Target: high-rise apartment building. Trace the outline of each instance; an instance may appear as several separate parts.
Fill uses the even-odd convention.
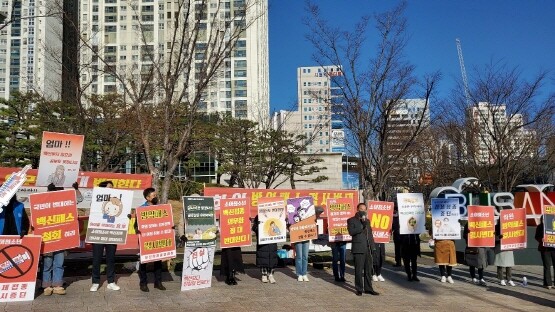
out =
[[[61,89],[62,62],[59,56],[62,50],[62,25],[58,16],[47,14],[50,10],[51,1],[39,0],[16,1],[12,0],[1,0],[0,5],[0,11],[6,17],[0,31],[0,97],[7,99],[12,92],[18,91],[22,93],[35,92],[48,99],[55,100],[60,99]]]
[[[123,86],[114,75],[103,74],[102,67],[105,62],[119,73],[139,79],[141,72],[153,66],[153,61],[149,54],[155,58],[167,56],[169,49],[175,41],[174,34],[174,20],[184,16],[185,7],[178,9],[178,3],[183,1],[169,0],[138,0],[134,1],[102,0],[80,0],[81,34],[90,40],[93,51],[81,50],[81,63],[90,64],[89,70],[81,73],[81,82],[91,84],[86,93],[91,94],[104,94],[123,91]],[[213,0],[197,1],[191,0],[186,6],[195,11],[195,22],[204,34],[211,34],[213,25],[231,25],[238,28],[241,23],[248,23],[246,30],[242,33],[232,50],[207,88],[203,90],[199,110],[207,113],[220,112],[227,113],[234,117],[243,118],[267,123],[269,115],[268,21],[267,16],[267,0]],[[200,38],[196,42],[193,67],[188,76],[184,75],[180,79],[196,79],[197,70],[203,66],[203,56],[211,47]],[[196,83],[189,83],[190,93],[195,93]]]

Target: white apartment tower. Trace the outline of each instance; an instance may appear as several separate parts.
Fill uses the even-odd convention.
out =
[[[189,4],[192,11],[201,6],[206,8],[205,13],[198,17],[205,33],[210,33],[213,20],[237,26],[240,22],[238,17],[247,14],[243,21],[248,21],[248,26],[237,41],[232,51],[224,61],[216,76],[202,95],[199,111],[208,112],[224,112],[238,118],[243,118],[267,123],[269,114],[269,81],[267,0],[190,0]],[[152,59],[144,57],[144,50],[153,51],[155,56],[163,58],[172,43],[173,27],[175,19],[182,15],[178,10],[178,0],[80,0],[81,35],[89,39],[93,47],[110,66],[115,66],[118,72],[139,76],[142,69],[152,66]],[[81,51],[81,63],[91,64],[89,71],[81,74],[81,83],[90,83],[89,94],[104,94],[123,91],[121,83],[113,75],[101,74],[102,62],[90,51]],[[202,55],[209,47],[200,40],[195,47],[195,64],[188,77],[184,76],[180,79],[195,79],[195,72],[202,64]],[[196,83],[189,83],[190,89]]]
[[[22,93],[35,92],[51,100],[59,100],[61,92],[61,78],[62,24],[59,17],[46,14],[50,9],[51,1],[43,0],[27,0],[23,1],[7,0],[0,0],[0,12],[6,17],[4,23],[0,25],[0,97],[8,99],[11,93],[17,91]]]

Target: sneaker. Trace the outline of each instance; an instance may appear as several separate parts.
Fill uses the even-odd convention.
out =
[[[271,284],[275,284],[276,282],[275,278],[274,278],[273,274],[270,274],[268,277],[268,279]]]
[[[478,279],[474,278],[473,277],[472,282],[475,284],[479,284],[480,281]]]
[[[479,285],[483,286],[487,286],[487,285],[484,279],[481,279],[479,283]]]
[[[378,277],[375,275],[372,276],[372,281],[377,282],[378,282]]]
[[[507,285],[505,280],[501,280],[500,283],[501,286],[506,286]]]
[[[447,277],[443,276],[441,278],[441,283],[445,283],[447,279],[445,278]]]
[[[111,290],[116,291],[120,290],[120,287],[114,283],[110,283],[107,285],[107,289]]]
[[[306,275],[301,276],[303,277],[303,281],[305,282],[309,282],[308,276]]]
[[[66,290],[63,287],[59,286],[58,287],[54,287],[53,289],[53,293],[59,295],[64,295],[66,294]]]
[[[380,276],[377,276],[378,281],[383,282],[385,282],[385,279],[381,276],[383,275],[378,275]]]
[[[53,288],[51,287],[47,287],[45,288],[44,289],[43,295],[44,294],[46,296],[51,296],[53,292]]]
[[[508,283],[509,285],[514,287],[515,286],[517,285],[511,280],[509,280]]]
[[[303,282],[304,280],[303,276],[301,275],[299,275],[297,280],[300,282]]]
[[[92,286],[90,288],[90,292],[94,292],[98,291],[99,287],[99,284],[92,284]]]
[[[262,275],[262,279],[261,279],[263,283],[268,283],[269,279],[268,281],[268,276],[266,275]]]
[[[451,276],[448,276],[447,278],[447,282],[451,284],[454,284],[454,281]]]

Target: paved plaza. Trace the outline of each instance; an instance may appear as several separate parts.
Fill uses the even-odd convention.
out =
[[[70,277],[65,278],[69,285],[65,296],[53,295],[49,297],[39,294],[33,302],[1,304],[0,307],[6,311],[149,311],[270,311],[274,312],[309,311],[490,311],[548,311],[555,306],[555,290],[549,290],[542,287],[542,266],[516,266],[513,271],[514,279],[518,286],[501,286],[496,282],[493,265],[486,270],[487,288],[471,284],[467,266],[461,265],[452,270],[456,284],[440,283],[438,277],[438,270],[431,258],[426,256],[419,259],[420,282],[408,282],[402,268],[393,267],[390,262],[384,265],[383,275],[387,282],[375,283],[375,288],[381,296],[364,295],[359,297],[354,294],[354,268],[347,267],[347,283],[339,284],[335,282],[331,270],[327,267],[322,270],[309,267],[310,282],[297,282],[293,266],[278,269],[276,275],[277,284],[261,284],[259,270],[252,268],[246,270],[246,274],[240,274],[238,286],[227,286],[215,270],[211,288],[180,293],[180,276],[167,272],[164,277],[167,291],[159,291],[149,284],[150,292],[145,294],[139,290],[137,273],[118,275],[117,283],[122,287],[121,291],[107,291],[105,281],[98,292],[94,293],[89,292],[90,276]],[[520,286],[523,276],[527,276],[528,286]]]

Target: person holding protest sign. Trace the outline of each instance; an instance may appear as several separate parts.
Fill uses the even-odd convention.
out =
[[[8,205],[2,207],[2,211],[0,213],[0,233],[3,235],[18,235],[21,237],[28,234],[30,227],[30,222],[27,214],[22,203],[18,201],[15,194],[9,201]]]
[[[443,283],[447,282],[453,285],[454,281],[452,275],[452,268],[457,265],[456,252],[455,245],[453,240],[435,239],[433,247],[434,251],[434,261],[439,267],[441,279],[439,280]],[[438,227],[437,224],[433,228],[429,230],[429,234],[433,237],[433,231],[441,231],[441,227]]]
[[[486,248],[482,247],[468,247],[468,236],[470,232],[467,223],[464,227],[463,238],[465,239],[467,246],[465,249],[465,260],[469,268],[470,273],[473,283],[483,286],[487,285],[484,279],[484,270],[487,266],[487,254]],[[478,280],[476,277],[476,269],[478,269]]]
[[[501,251],[501,239],[504,237],[501,233],[500,222],[498,219],[495,228],[495,246],[494,250],[495,256],[494,265],[497,266],[497,278],[499,279],[500,285],[505,286],[508,284],[511,286],[517,286],[512,280],[512,268],[515,264],[514,263],[514,256],[512,250],[508,251]],[[506,281],[503,277],[503,269],[505,269]]]
[[[155,276],[154,288],[161,290],[166,290],[166,287],[162,283],[162,260],[158,260],[153,262],[154,270],[154,278]],[[149,292],[149,289],[147,285],[148,281],[147,272],[147,264],[142,262],[139,266],[138,274],[140,279],[140,290],[144,292]],[[156,191],[154,188],[150,187],[151,188],[147,188],[143,191],[143,195],[146,201],[141,206],[157,205],[159,203]],[[138,222],[134,222],[134,227],[137,234],[140,234],[140,230],[138,228]]]
[[[90,292],[97,292],[100,284],[100,269],[102,257],[105,250],[106,262],[106,272],[108,284],[106,289],[117,291],[121,289],[115,282],[115,255],[117,248],[117,244],[99,244],[95,243],[97,244],[92,244],[93,250],[92,278],[92,284],[90,288]],[[98,187],[113,188],[113,183],[110,181],[104,181],[99,183]]]
[[[408,281],[414,281],[418,282],[420,281],[417,275],[417,257],[421,255],[420,243],[420,239],[419,234],[400,234],[401,248],[401,254],[403,262],[407,276]]]
[[[238,285],[235,277],[236,272],[244,272],[243,261],[242,256],[242,252],[240,247],[231,247],[229,248],[223,248],[221,251],[221,260],[220,275],[226,277],[225,283],[228,285]]]
[[[334,276],[336,282],[346,282],[345,278],[346,260],[346,248],[347,242],[338,241],[340,242],[329,243],[332,250],[332,268]]]
[[[367,217],[367,208],[365,203],[359,203],[357,206],[357,213],[352,217],[347,220],[348,231],[352,238],[352,244],[351,253],[353,254],[355,270],[355,279],[356,295],[361,296],[363,292],[373,295],[379,295],[379,293],[373,290],[371,274],[372,276],[373,262],[372,255],[375,250],[375,245],[371,228],[370,223]]]
[[[372,277],[373,281],[376,282],[376,281],[385,282],[385,279],[382,277],[381,272],[385,258],[385,244],[383,243],[379,243],[375,244],[376,248],[374,253],[373,256],[373,269],[374,273]]]
[[[546,247],[543,245],[544,233],[545,235],[543,215],[540,219],[540,222],[536,229],[535,238],[538,243],[538,250],[541,256],[543,267],[543,286],[547,288],[547,289],[551,289],[555,287],[555,274],[552,276],[554,277],[552,280],[551,267],[555,265],[555,247]]]
[[[261,279],[264,284],[269,282],[272,284],[276,283],[274,276],[274,270],[278,264],[277,247],[277,243],[265,244],[261,245],[257,238],[256,253],[256,265],[261,269],[262,277]],[[259,231],[259,220],[257,215],[254,219],[252,225],[252,231],[256,233],[258,239]]]

